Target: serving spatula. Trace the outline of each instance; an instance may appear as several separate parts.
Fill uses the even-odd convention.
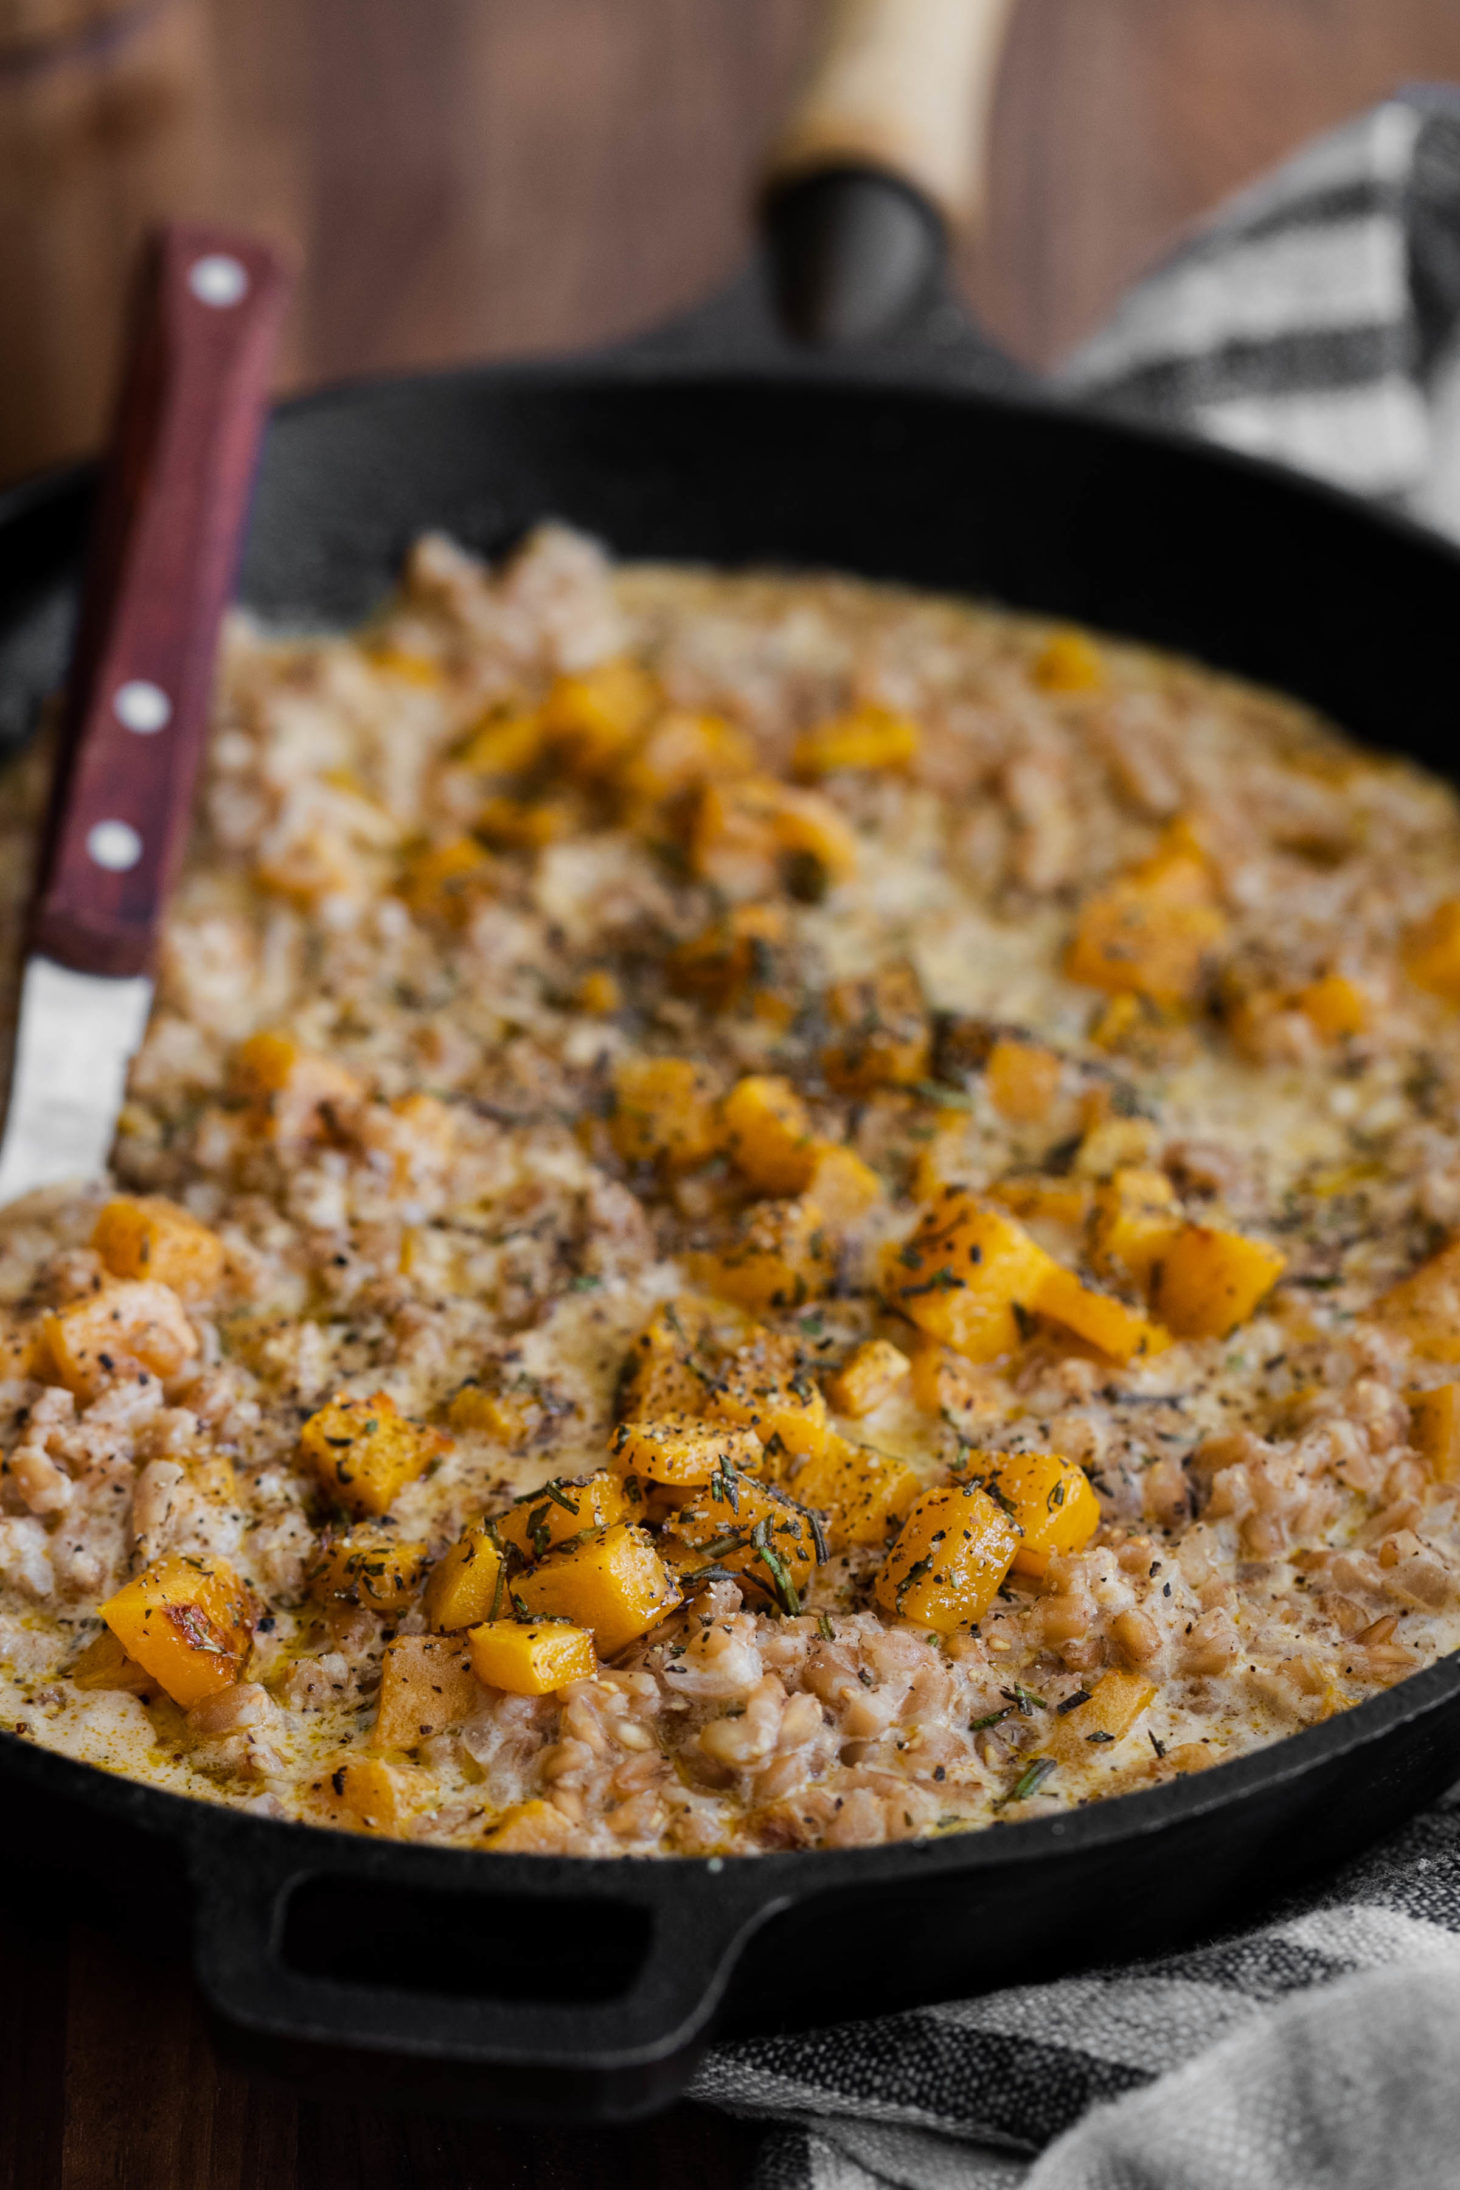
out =
[[[132,1056],[141,1042],[152,1000],[152,963],[162,914],[183,848],[206,727],[220,622],[236,575],[259,450],[274,350],[290,283],[280,259],[256,240],[207,227],[173,224],[154,237],[142,268],[127,366],[93,530],[81,615],[63,712],[57,766],[29,924],[0,1165],[0,1206],[43,1185],[98,1176],[107,1161]]]

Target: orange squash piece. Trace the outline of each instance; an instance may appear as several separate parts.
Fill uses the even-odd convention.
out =
[[[307,1420],[300,1431],[300,1450],[315,1466],[327,1492],[349,1508],[377,1517],[385,1515],[404,1486],[417,1479],[448,1444],[440,1433],[402,1418],[391,1397],[381,1391],[364,1400],[339,1395]]]
[[[708,1159],[718,1148],[720,1135],[713,1090],[707,1074],[690,1059],[633,1056],[621,1059],[614,1072],[614,1105],[609,1131],[619,1155],[629,1163],[659,1163],[671,1171],[688,1170]]]
[[[973,1362],[989,1361],[1011,1351],[1024,1339],[1055,1261],[1012,1216],[952,1188],[928,1210],[907,1244],[889,1254],[884,1270],[884,1289],[889,1303],[934,1338],[942,1341]]]
[[[833,982],[826,997],[827,1016],[838,1035],[822,1052],[822,1067],[831,1086],[846,1094],[865,1094],[884,1086],[912,1086],[926,1078],[930,1067],[931,1029],[920,982],[911,965],[900,962],[887,965],[871,976]]]
[[[111,1275],[122,1280],[151,1279],[166,1285],[183,1296],[203,1296],[215,1290],[224,1270],[224,1248],[217,1235],[184,1209],[162,1196],[115,1196],[101,1211],[92,1235],[92,1245]]]
[[[984,1073],[990,1102],[1001,1117],[1012,1123],[1038,1124],[1047,1117],[1058,1091],[1063,1065],[1058,1053],[1036,1043],[1001,1036],[993,1044]]]
[[[724,1098],[721,1108],[724,1148],[755,1190],[772,1195],[798,1195],[808,1187],[815,1159],[815,1144],[805,1106],[788,1079],[766,1075],[750,1075],[740,1079]]]
[[[505,1587],[506,1563],[495,1523],[484,1516],[469,1524],[437,1561],[431,1573],[425,1596],[425,1609],[433,1627],[449,1633],[468,1628],[492,1618],[496,1610],[506,1605]]]
[[[1021,1546],[1017,1529],[989,1493],[974,1485],[954,1485],[926,1491],[911,1508],[877,1578],[874,1591],[878,1604],[890,1614],[949,1634],[980,1619],[996,1596]]]
[[[1271,1245],[1236,1233],[1185,1223],[1166,1247],[1153,1272],[1151,1300],[1154,1313],[1170,1332],[1181,1338],[1225,1337],[1250,1317],[1286,1267],[1286,1257]]]
[[[770,1485],[749,1480],[720,1478],[682,1506],[674,1517],[674,1536],[664,1539],[669,1554],[700,1569],[707,1565],[735,1573],[750,1593],[779,1604],[782,1611],[793,1616],[800,1611],[801,1596],[819,1558],[816,1525],[798,1497],[794,1499]]]
[[[169,1287],[149,1279],[114,1284],[44,1318],[42,1330],[47,1362],[58,1380],[85,1402],[94,1398],[111,1383],[148,1373],[166,1382],[180,1374],[201,1348],[177,1295]],[[36,1368],[48,1373],[39,1356]]]
[[[992,1491],[1021,1532],[1022,1542],[1013,1562],[1014,1570],[1040,1578],[1047,1570],[1051,1557],[1083,1549],[1100,1525],[1100,1504],[1083,1470],[1060,1454],[1045,1452],[1012,1453],[980,1450],[968,1455],[968,1480]]]
[[[922,729],[914,719],[884,707],[868,704],[818,723],[798,738],[792,755],[795,774],[812,780],[841,771],[890,771],[907,769],[917,759],[922,743]]]
[[[1140,1355],[1150,1355],[1164,1350],[1170,1341],[1168,1332],[1111,1295],[1081,1282],[1075,1273],[1056,1265],[1046,1274],[1035,1300],[1039,1312],[1114,1360],[1124,1362]]]
[[[153,1679],[184,1710],[237,1682],[251,1646],[255,1613],[250,1594],[227,1559],[165,1554],[100,1606],[100,1615],[128,1657]]]
[[[1110,992],[1132,992],[1163,1008],[1174,1009],[1191,1003],[1200,995],[1226,939],[1229,930],[1204,860],[1178,852],[1158,855],[1109,883],[1085,902],[1065,962],[1069,979]]]
[[[566,1621],[527,1623],[500,1619],[473,1627],[467,1637],[475,1677],[484,1685],[522,1696],[549,1694],[577,1680],[592,1678],[598,1668],[592,1635]]]
[[[681,1593],[644,1529],[620,1522],[550,1554],[510,1584],[514,1609],[524,1618],[565,1619],[591,1631],[600,1654],[609,1658],[656,1625],[682,1601]]]
[[[1460,1384],[1449,1383],[1410,1393],[1411,1442],[1429,1463],[1431,1474],[1439,1482],[1460,1482]]]
[[[1059,1716],[1042,1752],[1072,1766],[1088,1762],[1098,1752],[1128,1735],[1157,1694],[1156,1685],[1137,1673],[1114,1669],[1102,1675],[1086,1700]]]
[[[604,1469],[578,1479],[557,1479],[517,1499],[505,1512],[495,1516],[494,1529],[501,1543],[529,1562],[588,1530],[604,1528],[618,1522],[639,1519],[643,1500],[637,1485],[626,1481],[624,1475]]]
[[[619,1424],[609,1444],[616,1466],[651,1483],[669,1486],[698,1487],[726,1472],[759,1473],[765,1456],[759,1438],[748,1429],[736,1429],[680,1416],[662,1420],[635,1419]]]
[[[822,1454],[804,1464],[791,1485],[797,1502],[824,1515],[828,1547],[836,1553],[850,1545],[877,1545],[885,1542],[890,1529],[905,1515],[922,1488],[922,1480],[908,1462],[855,1444],[833,1432]]]
[[[399,1539],[392,1530],[367,1524],[326,1543],[309,1577],[311,1595],[324,1604],[354,1607],[381,1613],[396,1614],[408,1608],[419,1595],[430,1561],[425,1543]]]
[[[909,1376],[911,1365],[908,1355],[889,1341],[881,1338],[863,1341],[826,1380],[824,1388],[830,1404],[837,1412],[859,1419],[883,1404]]]

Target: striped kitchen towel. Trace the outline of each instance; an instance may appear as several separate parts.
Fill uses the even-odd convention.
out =
[[[1460,1802],[1436,1809],[1335,1882],[1258,1928],[1162,1960],[801,2035],[728,2044],[707,2056],[692,2091],[701,2100],[780,2123],[762,2153],[754,2190],[1354,2190],[1456,2190],[1460,2183]],[[1460,93],[1428,88],[1400,96],[1318,142],[1227,205],[1133,293],[1057,377],[1068,393],[1268,455],[1395,504],[1460,537]]]

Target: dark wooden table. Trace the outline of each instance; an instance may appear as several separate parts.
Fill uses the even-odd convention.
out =
[[[291,387],[354,371],[535,351],[598,339],[647,323],[723,279],[747,247],[745,208],[757,157],[804,50],[814,0],[182,0],[0,0],[0,478],[94,444],[113,367],[123,267],[141,226],[160,210],[229,218],[296,241],[308,266],[283,368]],[[1046,362],[1097,321],[1115,294],[1186,222],[1287,148],[1407,79],[1460,75],[1460,6],[1434,0],[1021,0],[1000,87],[988,229],[962,253],[962,280],[987,325],[1021,357]],[[745,2179],[757,2139],[752,2129],[686,2106],[638,2131],[504,2128],[362,2112],[250,2079],[218,2057],[183,1966],[126,1949],[60,1908],[0,1919],[0,2190],[493,2190],[727,2190]]]

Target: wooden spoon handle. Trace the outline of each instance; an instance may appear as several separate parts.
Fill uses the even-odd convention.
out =
[[[77,971],[119,976],[148,970],[163,909],[183,848],[207,721],[219,626],[240,557],[278,333],[290,283],[280,259],[259,242],[207,226],[169,225],[153,239],[144,264],[127,367],[94,526],[39,888],[31,915],[31,947]]]
[[[850,165],[871,167],[904,181],[931,201],[955,225],[975,215],[982,196],[989,109],[1012,0],[828,0],[821,41],[797,101],[769,156],[767,182],[772,188],[808,175]]]

